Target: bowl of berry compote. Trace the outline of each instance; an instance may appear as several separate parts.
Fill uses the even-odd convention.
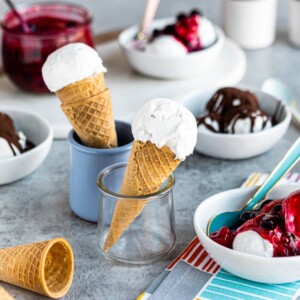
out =
[[[24,32],[20,22],[13,11],[8,11],[2,20],[1,25],[3,33],[2,40],[2,49],[3,65],[5,72],[14,84],[15,83],[21,89],[37,93],[45,93],[49,92],[43,80],[42,76],[41,69],[48,55],[65,44],[77,42],[85,43],[90,46],[93,46],[92,32],[90,26],[92,20],[91,16],[87,10],[80,6],[68,3],[40,3],[36,4],[21,5],[16,8],[30,29],[30,32]]]
[[[204,76],[220,54],[224,44],[225,36],[221,28],[215,25],[198,10],[193,10],[190,12],[178,14],[176,18],[167,18],[154,20],[145,40],[140,41],[136,39],[139,30],[139,26],[134,26],[127,29],[122,32],[119,37],[119,43],[125,57],[133,69],[144,75],[164,79],[182,79],[200,76]]]

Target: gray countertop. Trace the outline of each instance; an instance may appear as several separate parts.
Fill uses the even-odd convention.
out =
[[[254,171],[269,172],[275,165],[293,142],[299,135],[299,131],[292,124],[289,131],[278,145],[268,153],[258,157],[247,160],[237,161],[218,160],[195,154],[188,158],[175,172],[177,183],[174,191],[177,245],[174,251],[169,258],[149,266],[135,267],[126,267],[110,263],[101,255],[96,242],[96,225],[82,220],[75,216],[70,210],[68,202],[69,184],[69,147],[67,141],[55,141],[48,157],[41,167],[33,174],[22,180],[13,184],[0,187],[0,227],[1,247],[5,247],[34,242],[60,236],[64,237],[69,240],[73,248],[75,256],[75,272],[73,285],[64,299],[133,299],[148,286],[151,281],[167,266],[171,259],[178,255],[195,235],[193,224],[193,214],[198,204],[204,199],[218,192],[240,186],[249,174]],[[278,37],[274,46],[264,50],[247,52],[248,66],[246,75],[242,83],[259,87],[264,79],[271,76],[286,80],[293,88],[300,98],[299,74],[300,68],[300,51],[289,46],[286,35],[287,28],[286,1],[282,0],[279,7]],[[195,5],[194,1],[166,1],[162,5],[160,15],[168,15]],[[33,300],[46,298],[3,283],[3,285],[16,299]],[[130,24],[129,12],[118,24],[114,17],[111,25],[107,25],[110,20],[96,20],[96,30],[101,31]],[[211,14],[213,19],[220,23],[220,1],[202,1],[206,14]],[[105,6],[105,1],[112,9],[122,2],[115,0],[108,4],[106,0],[96,5],[96,1],[87,1],[87,5],[98,10],[95,14],[100,15],[101,8]],[[140,14],[134,4],[138,5],[138,1],[132,1],[132,15],[137,21]]]

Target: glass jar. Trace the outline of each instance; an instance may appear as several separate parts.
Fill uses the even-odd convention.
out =
[[[81,42],[93,47],[92,33],[90,27],[92,18],[87,10],[83,7],[71,4],[57,3],[41,3],[24,6],[18,6],[18,11],[26,21],[30,24],[33,31],[29,33],[24,33],[18,20],[11,10],[5,15],[1,25],[3,31],[2,42],[2,53],[4,70],[11,80],[19,87],[25,90],[40,93],[49,92],[43,80],[41,69],[48,55],[65,44],[76,42]]]
[[[174,226],[173,189],[175,182],[174,177],[170,176],[157,192],[149,195],[135,196],[121,195],[119,193],[127,165],[126,163],[120,163],[111,166],[105,169],[99,174],[98,181],[98,186],[100,190],[100,194],[99,217],[97,235],[100,248],[105,257],[114,261],[127,264],[146,264],[158,260],[173,250],[176,240]],[[111,247],[107,248],[107,244],[108,236],[119,231],[118,237]]]

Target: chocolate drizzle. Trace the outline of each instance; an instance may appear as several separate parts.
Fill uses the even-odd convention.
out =
[[[225,87],[218,90],[213,96],[207,104],[205,113],[197,119],[198,126],[203,124],[208,129],[215,132],[224,133],[235,133],[235,126],[238,120],[245,119],[250,119],[250,132],[254,132],[255,121],[257,117],[261,117],[263,121],[261,131],[270,123],[274,126],[274,120],[260,109],[257,97],[251,92],[229,87]],[[212,126],[213,123],[217,124],[219,126]]]
[[[31,142],[27,140],[24,149],[22,146],[19,141],[20,141],[20,138],[16,132],[12,119],[7,115],[3,113],[0,112],[0,138],[2,138],[6,140],[12,151],[15,157],[18,154],[15,149],[16,149],[21,153],[25,152],[33,148],[34,146],[35,145]]]

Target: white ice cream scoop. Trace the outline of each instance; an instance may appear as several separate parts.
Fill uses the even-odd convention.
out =
[[[172,100],[163,98],[157,98],[152,100],[151,100],[144,105],[137,114],[132,124],[132,131],[135,139],[144,142],[150,141],[159,148],[166,146],[176,155],[176,159],[183,160],[189,155],[193,153],[197,138],[197,128],[196,119],[190,111],[182,105]]]
[[[273,246],[269,241],[264,239],[256,232],[252,230],[248,230],[240,233],[236,236],[233,242],[233,250],[234,250],[254,255],[266,257],[273,257],[273,254],[274,250]]]
[[[146,44],[145,51],[152,54],[159,55],[163,57],[174,57],[186,55],[188,53],[187,49],[180,41],[176,40],[173,36],[169,35],[163,35],[156,38],[150,43]]]
[[[58,49],[48,56],[48,57],[42,68],[43,79],[50,91],[55,92],[70,84],[84,79],[93,75],[106,72],[108,70],[103,65],[102,60],[94,49],[82,43],[71,43]]]

